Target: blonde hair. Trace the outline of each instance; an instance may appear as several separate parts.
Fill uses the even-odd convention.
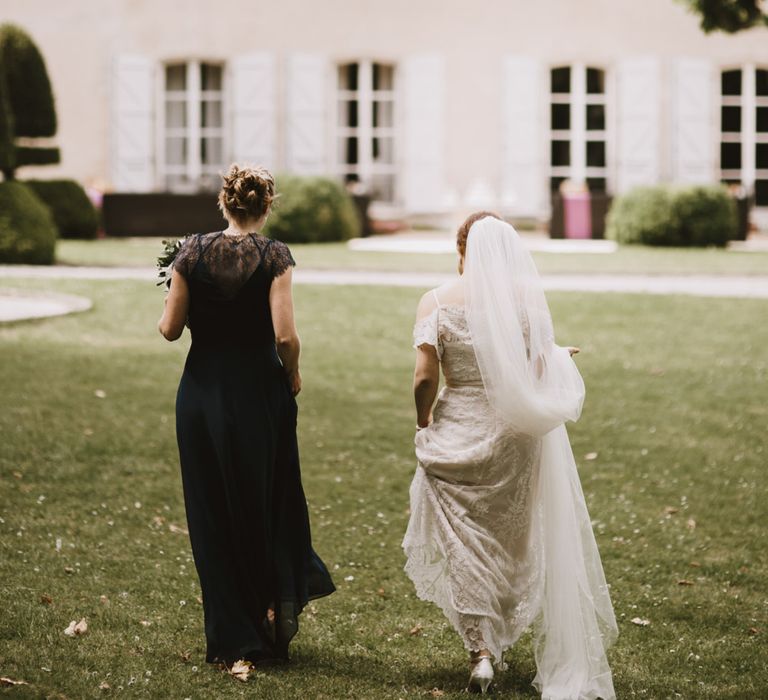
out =
[[[223,177],[223,185],[218,198],[218,206],[224,214],[238,222],[242,222],[252,219],[259,219],[268,213],[276,197],[274,177],[268,170],[262,167],[241,166],[235,163],[230,166],[229,170]]]

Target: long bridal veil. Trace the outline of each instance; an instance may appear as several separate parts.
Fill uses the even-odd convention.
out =
[[[513,226],[489,216],[472,224],[468,237],[464,271],[468,327],[489,401],[505,430],[541,437],[541,456],[533,516],[540,519],[539,531],[544,562],[542,605],[534,624],[537,673],[534,684],[546,700],[612,700],[615,695],[605,651],[618,636],[615,617],[564,422],[579,418],[585,393],[583,381],[567,349],[556,345],[551,317],[541,281],[532,259]]]

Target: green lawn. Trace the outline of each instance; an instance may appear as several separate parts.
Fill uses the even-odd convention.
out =
[[[145,697],[150,698],[433,698],[463,698],[467,674],[462,646],[437,609],[417,600],[402,570],[401,538],[407,521],[407,491],[413,470],[410,331],[419,289],[297,287],[296,300],[302,338],[305,389],[300,398],[300,440],[315,546],[333,571],[339,592],[308,607],[288,666],[260,672],[245,685],[205,664],[199,593],[187,536],[169,527],[185,524],[174,434],[173,401],[188,340],[169,345],[154,331],[163,295],[148,282],[12,281],[13,286],[83,294],[95,299],[93,311],[62,318],[0,326],[0,611],[0,674],[31,684],[0,691],[13,698]],[[579,360],[589,390],[583,416],[570,432],[620,626],[620,639],[609,655],[619,698],[767,698],[765,642],[768,629],[766,540],[768,523],[765,428],[768,417],[768,336],[764,302],[644,296],[551,294],[560,342],[581,345]],[[499,677],[500,698],[533,698],[534,664],[527,636],[509,653],[510,670]],[[70,620],[88,619],[89,633],[76,639],[62,635]],[[630,623],[634,617],[651,620],[646,628]]]
[[[576,254],[534,253],[540,272],[551,274],[589,274],[593,273],[616,274],[711,274],[768,275],[768,253],[750,253],[711,249],[665,249],[629,246],[610,254]],[[290,246],[298,263],[305,268],[445,272],[455,271],[456,261],[454,254],[410,254],[352,251],[343,243],[328,244],[298,244]],[[161,239],[157,238],[109,239],[94,241],[63,240],[58,243],[57,258],[60,263],[70,265],[153,266],[162,249]]]

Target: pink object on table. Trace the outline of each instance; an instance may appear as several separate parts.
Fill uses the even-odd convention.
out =
[[[571,193],[563,195],[564,215],[564,232],[565,238],[572,239],[590,239],[592,235],[592,226],[591,217],[590,196],[588,192],[582,193]]]

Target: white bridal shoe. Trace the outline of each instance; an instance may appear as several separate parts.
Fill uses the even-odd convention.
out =
[[[494,676],[494,671],[490,656],[484,655],[474,660],[470,676],[468,688],[470,692],[485,694],[488,690]]]

